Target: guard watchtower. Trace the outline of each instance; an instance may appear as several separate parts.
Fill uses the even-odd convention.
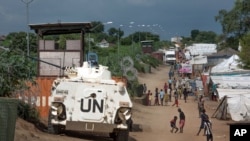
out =
[[[38,75],[36,79],[37,85],[36,87],[30,87],[33,92],[28,94],[29,99],[36,98],[36,105],[39,111],[40,116],[47,119],[48,115],[49,107],[49,98],[53,82],[56,78],[64,76],[64,72],[61,68],[67,66],[71,66],[80,67],[83,65],[85,50],[84,38],[84,34],[89,32],[92,27],[91,23],[86,22],[82,23],[81,22],[77,23],[59,23],[37,24],[29,24],[30,28],[34,30],[38,37],[38,60],[39,58],[38,65]],[[59,46],[58,41],[53,38],[46,38],[47,36],[52,35],[76,34],[77,34],[78,33],[80,34],[79,38],[75,40],[65,38],[64,43],[64,47]]]
[[[149,53],[149,54],[153,52],[153,40],[144,40],[146,41],[141,41],[141,45],[143,53]]]
[[[84,59],[85,49],[84,38],[84,34],[88,32],[89,32],[92,27],[91,23],[87,22],[78,22],[76,23],[58,23],[36,24],[29,24],[30,28],[34,30],[38,36],[38,57],[40,61],[39,60],[38,67],[38,77],[43,76],[64,76],[62,68],[66,66],[73,66],[78,67],[82,66]],[[80,38],[76,40],[69,39],[65,39],[65,46],[63,47],[59,47],[59,44],[57,40],[51,39],[43,38],[50,35],[75,34],[73,33],[78,33],[80,34]],[[49,65],[52,64],[56,65],[55,66]],[[50,64],[46,63],[43,62],[49,62]],[[58,67],[54,67],[56,66],[60,66]]]

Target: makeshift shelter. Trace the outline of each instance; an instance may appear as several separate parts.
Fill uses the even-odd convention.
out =
[[[196,43],[198,44],[193,44],[190,46],[189,46],[185,48],[190,51],[191,55],[209,55],[217,52],[217,45],[215,44],[210,44],[200,43]]]
[[[220,63],[226,59],[227,59],[236,54],[238,54],[238,51],[235,50],[231,48],[226,48],[222,50],[221,50],[216,53],[214,53],[210,55],[207,56],[208,61],[208,65],[210,66],[214,66]]]
[[[198,56],[192,57],[190,61],[190,64],[196,65],[200,65],[207,64],[207,56],[199,55]]]
[[[250,116],[250,89],[223,89],[217,88],[218,93],[219,95],[220,103],[217,108],[212,117],[215,117],[219,119],[224,119],[222,120],[228,119],[228,117],[229,115],[231,119],[235,121],[243,121],[245,120],[244,116]]]
[[[245,88],[246,89],[250,89],[250,75],[246,75],[246,74],[244,75],[241,74],[237,75],[211,75],[210,77],[212,81],[214,84],[218,84],[218,87],[221,88],[228,88],[232,89],[232,88],[236,89],[240,89],[241,87],[241,89]]]
[[[228,59],[227,59],[215,66],[211,69],[211,73],[213,74],[224,73],[222,74],[233,72],[242,72],[246,70],[244,70],[239,67],[242,64],[239,61],[239,56],[237,55],[233,55]]]

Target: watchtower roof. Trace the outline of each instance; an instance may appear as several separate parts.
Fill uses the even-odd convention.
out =
[[[68,22],[64,23],[58,22],[60,23],[55,23],[37,24],[29,24],[30,28],[36,32],[39,36],[51,35],[66,34],[78,33],[85,32],[89,32],[92,27],[92,24],[89,22]]]

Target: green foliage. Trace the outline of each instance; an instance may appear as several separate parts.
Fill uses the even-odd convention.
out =
[[[217,36],[215,32],[211,31],[200,31],[196,36],[194,41],[198,43],[198,42],[203,43],[216,43],[216,38]]]
[[[3,41],[2,45],[9,48],[13,50],[17,49],[24,50],[22,51],[27,52],[27,42],[26,38],[27,36],[26,32],[11,32],[13,33],[9,33],[6,37],[5,41]],[[37,42],[35,34],[31,33],[29,33],[29,43],[30,47],[29,45],[30,52],[36,52],[37,50]]]
[[[239,56],[241,60],[242,63],[243,61],[244,68],[250,69],[250,34],[247,35],[246,35],[241,39],[240,43],[242,47],[241,51],[240,52]]]
[[[215,32],[211,31],[200,31],[196,29],[194,30],[192,30],[191,33],[191,37],[181,37],[183,38],[182,43],[188,46],[189,45],[193,44],[194,43],[217,43],[217,34]]]
[[[239,40],[238,38],[234,37],[230,36],[232,37],[228,37],[226,38],[222,36],[224,35],[218,36],[219,39],[217,40],[224,40],[224,41],[219,43],[218,46],[218,50],[221,50],[227,48],[231,48],[235,50],[238,50]]]
[[[39,121],[39,113],[37,109],[35,107],[23,102],[24,101],[19,101],[17,110],[18,114],[17,112],[18,117],[19,117],[27,121],[32,122],[34,123]]]
[[[61,34],[63,35],[59,35],[59,40],[55,42],[57,42],[59,46],[58,50],[59,49],[64,49],[62,50],[66,49],[66,40],[80,40],[80,34]]]
[[[24,83],[28,80],[32,80],[33,76],[35,76],[36,68],[36,62],[33,61],[26,57],[25,53],[21,51],[16,49],[14,52],[13,50],[7,51],[0,51],[0,90],[1,88],[0,95],[2,97],[6,97],[11,96],[13,92],[17,90],[24,89],[28,89],[28,87]]]
[[[200,32],[199,30],[195,29],[193,30],[191,30],[191,39],[194,40],[195,40],[195,39],[198,35]]]
[[[126,38],[122,38],[120,41],[121,45],[131,45],[132,43],[132,39],[129,37],[124,37]]]
[[[133,97],[138,95],[137,90],[140,85],[141,84],[137,81],[139,80],[136,80],[132,81],[128,81],[127,87],[128,91],[128,93],[131,94],[129,95]]]
[[[216,21],[218,22],[222,25],[223,33],[229,36],[233,35],[238,38],[243,36],[243,35],[247,34],[250,28],[250,1],[248,0],[236,0],[235,3],[234,7],[229,11],[228,11],[224,9],[220,10],[218,14],[215,18]]]
[[[118,39],[118,35],[120,39],[124,34],[124,30],[123,32],[119,27],[118,29],[114,28],[110,28],[108,31],[108,35],[113,37],[117,37]]]
[[[144,68],[144,64],[136,60],[134,62],[134,67],[138,70],[136,71],[141,72],[145,73],[146,72]]]
[[[222,49],[226,47],[230,47],[237,50],[239,41],[243,36],[249,33],[250,27],[250,1],[248,0],[236,0],[233,8],[232,9],[227,11],[228,10],[223,9],[219,11],[217,16],[215,16],[215,20],[221,24],[223,33],[225,35],[223,35],[218,38],[222,41],[220,44],[220,48]]]
[[[91,30],[92,33],[100,33],[104,32],[104,26],[102,22],[100,21],[95,21],[91,22],[93,28]]]
[[[152,41],[156,42],[160,41],[160,39],[159,35],[151,33],[152,32],[136,32],[134,33],[128,36],[131,36],[129,37],[133,36],[133,41],[135,42],[139,42],[145,40],[154,40]]]
[[[143,55],[141,58],[142,62],[146,64],[148,64],[153,67],[156,68],[161,64],[161,62],[155,58],[149,55]]]

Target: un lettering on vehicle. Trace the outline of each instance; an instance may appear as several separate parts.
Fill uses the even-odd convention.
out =
[[[86,112],[88,113],[90,112],[95,113],[100,112],[98,113],[103,113],[104,109],[104,100],[102,99],[99,101],[98,101],[95,99],[81,99],[81,104],[80,108],[82,112]],[[87,102],[87,107],[86,104],[83,103]]]

